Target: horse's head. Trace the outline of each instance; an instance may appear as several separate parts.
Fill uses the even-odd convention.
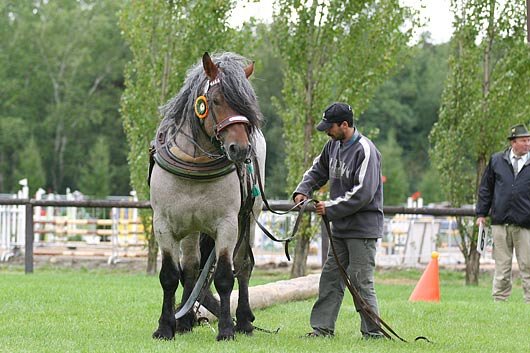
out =
[[[212,60],[208,53],[204,53],[202,60],[204,71],[208,79],[203,95],[198,97],[195,102],[195,112],[198,118],[203,119],[204,128],[208,135],[217,139],[228,158],[235,163],[241,163],[249,157],[251,147],[249,135],[252,124],[248,117],[241,112],[240,106],[244,102],[235,102],[238,100],[237,95],[232,92],[237,81],[242,79],[247,80],[249,76],[253,73],[254,65],[252,63],[245,67],[237,77],[229,77],[230,73],[226,72],[222,67],[218,67]]]

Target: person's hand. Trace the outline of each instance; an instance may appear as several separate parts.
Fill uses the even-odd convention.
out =
[[[477,226],[483,225],[484,227],[486,223],[486,218],[484,217],[477,217],[477,221],[476,222]]]
[[[308,199],[308,196],[301,194],[296,194],[294,198],[294,203],[297,204],[302,203],[300,202],[304,201]]]
[[[322,215],[321,216],[326,214],[326,209],[324,203],[325,202],[318,201],[315,206],[316,212],[318,215]]]

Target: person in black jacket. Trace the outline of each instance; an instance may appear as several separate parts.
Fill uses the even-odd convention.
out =
[[[509,138],[511,147],[492,156],[481,179],[476,210],[477,220],[477,225],[485,225],[485,217],[490,215],[492,227],[493,245],[493,257],[495,261],[495,270],[492,293],[494,301],[505,301],[510,296],[512,288],[512,281],[511,274],[514,248],[521,275],[525,302],[530,304],[530,157],[530,134],[525,126],[521,124],[511,127]]]
[[[353,115],[351,107],[344,103],[334,103],[325,110],[322,121],[317,125],[317,130],[326,132],[331,138],[325,145],[321,153],[314,161],[313,165],[305,174],[293,194],[295,203],[305,200],[329,181],[330,200],[318,202],[316,209],[317,214],[327,216],[331,222],[333,239],[341,264],[347,270],[352,282],[357,288],[374,313],[378,314],[378,307],[374,284],[375,255],[377,239],[383,236],[383,202],[381,168],[381,155],[373,143],[358,132],[353,123]],[[345,285],[341,279],[339,270],[332,252],[330,251],[322,271],[319,284],[319,298],[312,308],[310,323],[313,329],[307,337],[334,336],[335,324],[344,294]],[[384,338],[377,325],[361,313],[361,332],[364,338]]]

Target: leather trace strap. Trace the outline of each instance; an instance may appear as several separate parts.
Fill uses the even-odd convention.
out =
[[[177,313],[175,313],[175,319],[179,319],[188,313],[193,307],[193,306],[198,299],[201,293],[207,287],[209,287],[210,282],[213,275],[213,270],[215,262],[215,249],[213,249],[210,254],[198,279],[188,299],[181,307]]]
[[[256,216],[252,213],[255,221],[258,226],[263,232],[267,237],[276,242],[285,242],[284,248],[285,254],[289,262],[290,261],[290,257],[288,249],[289,242],[296,236],[302,217],[308,206],[311,200],[306,200],[296,204],[287,211],[280,212],[276,211],[271,208],[265,195],[261,177],[259,164],[254,153],[253,161],[252,161],[256,170],[255,172],[257,181],[263,202],[267,210],[275,214],[280,215],[284,215],[296,209],[299,209],[298,215],[295,222],[291,235],[289,237],[282,239],[276,237],[260,223]]]
[[[309,203],[305,201],[301,203],[294,206],[294,208],[300,206],[299,213],[297,217],[291,234],[288,238],[280,239],[276,237],[264,226],[259,222],[256,216],[252,213],[254,219],[259,228],[263,231],[264,234],[272,240],[276,242],[285,242],[284,248],[285,254],[289,262],[290,261],[290,257],[288,249],[289,242],[296,236],[302,216],[306,209]],[[267,204],[268,211],[272,211]],[[277,214],[283,214],[281,213],[273,212]]]
[[[393,338],[391,334],[396,338],[403,342],[408,342],[401,337],[380,317],[376,314],[362,297],[351,281],[345,269],[340,262],[339,258],[336,251],[335,246],[330,227],[329,221],[326,215],[321,215],[326,229],[334,258],[342,278],[345,284],[352,296],[357,311],[363,314],[375,325],[376,325],[386,338],[392,340]],[[423,340],[431,342],[429,339],[423,336],[417,336],[414,341]],[[310,200],[313,202],[319,202],[316,200]]]

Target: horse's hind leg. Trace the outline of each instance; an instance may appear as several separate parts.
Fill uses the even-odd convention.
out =
[[[175,294],[179,280],[179,272],[177,267],[170,252],[162,250],[162,265],[159,276],[160,282],[163,289],[163,302],[161,315],[159,319],[159,326],[152,336],[157,339],[173,339],[175,334],[176,324],[174,307],[175,305]]]
[[[220,305],[219,300],[216,299],[213,294],[209,285],[204,291],[200,300],[200,304],[203,306],[215,316],[219,318],[220,312]],[[200,268],[204,268],[206,261],[209,256],[211,252],[215,247],[215,242],[208,234],[201,233],[199,246],[201,255]]]
[[[249,300],[249,292],[248,294],[249,281],[253,266],[248,251],[252,251],[248,247],[248,245],[243,242],[234,261],[235,269],[239,287],[238,305],[236,311],[236,319],[237,323],[235,328],[236,332],[244,333],[248,335],[251,335],[254,329],[253,322],[255,318],[250,307]]]
[[[218,324],[219,334],[218,332],[217,340],[228,340],[234,338],[234,325],[231,317],[230,308],[230,298],[234,283],[234,277],[232,269],[232,253],[227,248],[223,248],[217,251],[217,267],[214,276],[214,283],[220,298],[220,312]]]
[[[182,307],[189,298],[195,285],[199,270],[199,266],[198,235],[191,235],[181,240],[182,258],[181,264],[182,268],[181,278],[183,285],[183,293],[181,303]],[[176,332],[181,333],[191,332],[196,321],[196,317],[194,312],[191,310],[176,321]]]

